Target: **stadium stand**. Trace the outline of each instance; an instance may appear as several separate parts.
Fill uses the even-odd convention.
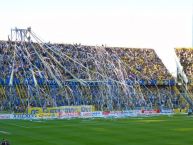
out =
[[[175,50],[178,57],[179,57],[180,61],[181,65],[182,64],[184,71],[188,78],[190,84],[191,82],[192,84],[193,78],[193,68],[192,70],[193,66],[192,68],[193,64],[193,49],[191,48],[176,48]]]
[[[77,105],[95,105],[97,110],[121,110],[130,109],[138,107],[152,107],[156,108],[165,107],[172,108],[181,106],[179,97],[174,88],[175,84],[175,80],[168,71],[153,49],[129,48],[108,47],[100,46],[90,46],[66,44],[37,43],[1,41],[0,44],[0,74],[1,110],[7,110],[11,109],[16,112],[25,112],[28,106],[39,107],[54,106]]]
[[[193,61],[193,49],[191,48],[176,48],[175,51],[178,58],[183,68],[183,70],[187,77],[188,81],[185,87],[184,88],[180,85],[179,84],[178,88],[183,94],[187,94],[189,99],[186,101],[190,101],[190,106],[192,106],[193,108],[192,104],[193,100],[193,72],[192,68],[193,64],[192,59]],[[184,91],[185,90],[187,91]]]

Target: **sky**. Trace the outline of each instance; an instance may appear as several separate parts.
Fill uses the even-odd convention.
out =
[[[151,48],[155,49],[157,53],[171,73],[175,75],[176,73],[176,67],[173,49],[177,47],[192,47],[192,16],[193,0],[0,0],[1,5],[0,12],[0,40],[6,40],[11,28],[17,27],[20,28],[26,28],[31,26],[33,31],[37,34],[46,42],[79,43],[87,45],[100,45],[104,44],[108,46],[114,46],[134,48]]]

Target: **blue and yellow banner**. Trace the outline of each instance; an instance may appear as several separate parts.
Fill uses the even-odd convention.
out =
[[[34,114],[49,113],[54,113],[63,112],[67,113],[80,112],[91,112],[95,111],[95,107],[92,105],[83,105],[79,106],[68,106],[52,107],[43,108],[39,107],[34,107],[28,108],[28,114]]]

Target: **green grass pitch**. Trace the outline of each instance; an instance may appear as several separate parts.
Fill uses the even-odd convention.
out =
[[[26,120],[0,120],[0,139],[5,138],[9,140],[12,145],[193,145],[193,117],[189,117],[185,115],[177,115],[173,116],[163,116],[139,118],[113,119],[82,119],[60,120],[36,120],[32,121]]]

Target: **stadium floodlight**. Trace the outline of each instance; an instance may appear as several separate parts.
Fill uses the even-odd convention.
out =
[[[31,27],[29,27],[26,29],[20,29],[16,27],[13,29],[11,29],[11,34],[10,38],[9,36],[7,37],[11,39],[9,40],[14,41],[27,41],[25,40],[29,41],[30,41],[31,36],[30,38]]]

